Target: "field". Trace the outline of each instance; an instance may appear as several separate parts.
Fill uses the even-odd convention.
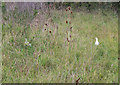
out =
[[[31,18],[27,18],[21,14],[16,14],[14,17],[14,21],[12,18],[7,24],[3,24],[2,31],[2,57],[3,61],[2,66],[2,82],[5,83],[42,83],[75,83],[78,78],[80,78],[79,83],[118,83],[118,19],[117,15],[110,11],[104,11],[106,15],[104,15],[101,11],[97,11],[90,13],[82,11],[71,11],[62,10],[49,10],[49,14],[47,13],[35,12],[35,16]],[[95,38],[97,37],[100,44],[96,46],[95,43]],[[6,15],[3,15],[3,18],[7,21]],[[23,24],[27,21],[27,25]],[[25,43],[26,39],[29,43]],[[19,20],[18,17],[22,17]]]

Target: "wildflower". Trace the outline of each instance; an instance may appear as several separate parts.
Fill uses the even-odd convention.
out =
[[[72,15],[72,10],[71,13]]]
[[[95,40],[96,39],[95,45],[99,45],[98,38],[96,36]]]
[[[67,12],[67,9],[66,10]]]
[[[30,46],[31,46],[30,42],[29,45]]]
[[[46,29],[45,28],[45,30],[46,30]]]
[[[32,45],[27,41],[27,40],[25,37],[25,45],[30,46]]]
[[[51,31],[48,32],[51,33]]]

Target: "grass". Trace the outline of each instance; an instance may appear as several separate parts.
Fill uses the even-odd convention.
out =
[[[50,18],[52,18],[52,22],[48,22],[48,26],[42,25],[44,26],[36,28],[32,28],[29,26],[25,26],[21,24],[15,23],[13,24],[9,23],[5,25],[3,25],[2,33],[3,37],[2,42],[2,51],[3,65],[2,82],[5,83],[37,83],[66,83],[75,83],[78,78],[80,78],[79,82],[82,83],[117,83],[118,81],[118,26],[118,20],[117,15],[113,17],[113,13],[106,12],[107,16],[101,15],[103,14],[99,11],[101,13],[91,13],[79,12],[73,11],[72,15],[69,16],[64,9],[62,12],[57,10],[52,10]],[[26,37],[29,42],[30,42],[32,46],[26,46],[24,42]],[[95,37],[98,37],[98,42],[99,40],[100,45],[96,46],[95,45]],[[66,19],[71,20],[71,24],[66,24]],[[69,37],[67,33],[71,35],[70,41],[68,43],[67,38]],[[69,27],[72,27],[72,31],[70,31]],[[49,16],[46,13],[45,17]],[[45,18],[46,20],[47,22],[47,18]],[[71,17],[70,19],[68,18]],[[22,19],[21,22],[22,24]],[[58,30],[57,28],[58,25]]]

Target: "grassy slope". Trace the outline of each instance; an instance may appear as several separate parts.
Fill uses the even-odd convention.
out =
[[[117,61],[118,53],[118,22],[117,17],[115,17],[108,13],[108,15],[104,16],[101,14],[78,12],[73,12],[73,15],[71,21],[71,25],[67,25],[65,22],[66,20],[66,12],[61,13],[60,11],[54,11],[52,15],[53,20],[58,26],[58,33],[56,32],[54,38],[53,32],[55,29],[55,27],[51,25],[52,26],[46,27],[47,31],[44,31],[40,29],[32,30],[29,28],[25,29],[27,30],[25,35],[22,35],[23,30],[24,32],[25,27],[19,25],[10,26],[10,24],[5,26],[3,26],[3,59],[3,78],[2,82],[6,83],[9,82],[21,82],[19,83],[26,82],[34,82],[41,83],[39,82],[57,83],[72,82],[74,83],[80,76],[80,80],[79,82],[102,83],[106,82],[109,83],[114,82],[118,82],[118,59]],[[71,34],[71,38],[72,42],[68,43],[66,39],[67,37],[66,32],[65,31],[71,26],[73,27]],[[29,42],[30,40],[32,45],[31,47],[27,46],[24,46],[25,38],[26,36]],[[95,37],[97,36],[100,43],[99,47],[94,45],[95,41]],[[51,33],[47,32],[51,29]],[[56,18],[53,17],[56,16]]]

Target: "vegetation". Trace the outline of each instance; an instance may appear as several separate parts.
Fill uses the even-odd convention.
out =
[[[102,10],[91,12],[82,11],[78,12],[71,7],[67,7],[67,8],[59,10],[50,8],[47,12],[39,10],[35,10],[33,16],[27,12],[22,14],[17,12],[17,8],[14,13],[10,13],[14,15],[7,14],[7,13],[3,15],[2,36],[2,57],[3,61],[2,66],[3,66],[2,81],[4,83],[42,83],[75,83],[78,78],[80,78],[79,82],[82,83],[117,83],[118,81],[118,24],[118,20],[117,15],[112,10],[106,11]],[[99,45],[95,47],[95,37],[98,37]],[[25,43],[25,38],[32,45],[30,46]],[[10,19],[9,21],[9,17],[11,17]],[[103,11],[105,14],[104,16]]]

